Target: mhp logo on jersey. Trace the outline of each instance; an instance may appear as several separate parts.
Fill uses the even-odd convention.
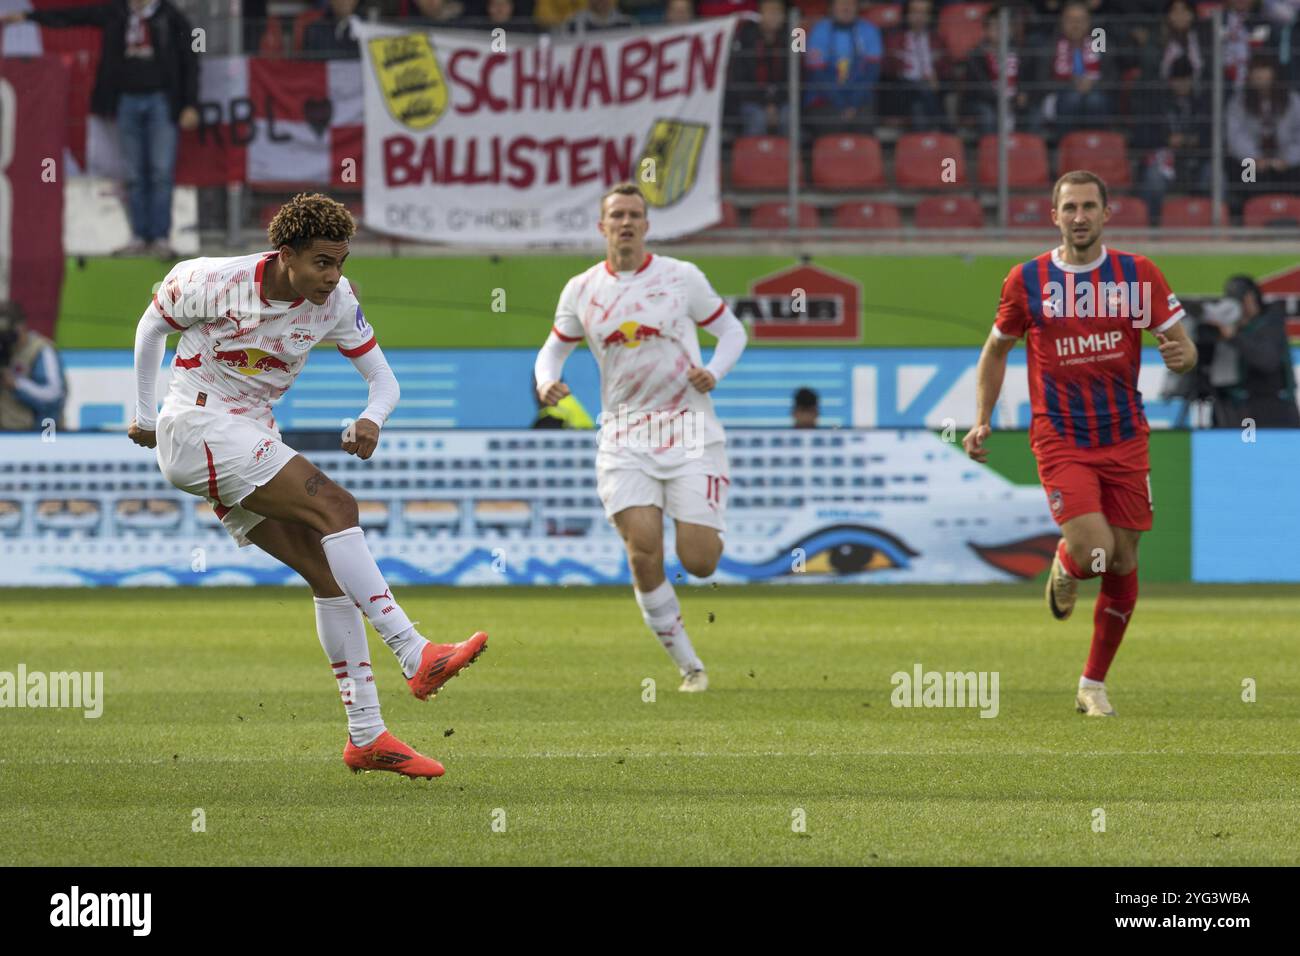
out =
[[[641,192],[651,206],[662,208],[673,205],[690,192],[696,182],[699,159],[707,132],[706,125],[661,118],[655,122],[650,131],[637,168],[645,170],[649,159],[650,178],[642,177]]]
[[[412,130],[423,130],[433,126],[445,112],[448,98],[447,88],[435,54],[428,37],[422,33],[370,39],[369,50],[372,64],[386,105],[393,118]]]
[[[861,286],[853,280],[813,265],[800,265],[752,281],[749,295],[725,297],[733,312],[739,319],[752,325],[755,339],[791,339],[856,340],[860,337],[861,319]]]

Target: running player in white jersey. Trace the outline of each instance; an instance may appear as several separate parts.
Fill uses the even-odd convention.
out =
[[[560,380],[564,361],[584,337],[600,368],[602,387],[601,429],[597,459],[597,488],[607,515],[624,540],[642,617],[682,672],[682,692],[707,690],[707,676],[682,623],[680,604],[664,570],[663,515],[675,520],[677,556],[688,573],[705,578],[716,570],[723,548],[724,514],[729,476],[724,434],[707,393],[730,371],[746,346],[746,331],[695,264],[646,252],[647,204],[635,184],[620,184],[603,196],[599,228],[607,242],[607,258],[569,281],[559,299],[554,326],[534,365],[540,401],[551,406],[570,393]],[[711,362],[703,367],[696,329],[704,328],[719,339]]]
[[[343,759],[352,770],[391,770],[410,777],[441,777],[444,767],[408,747],[385,729],[371,667],[362,612],[399,660],[414,696],[425,701],[482,652],[488,636],[481,632],[458,644],[433,644],[420,635],[393,596],[366,543],[354,498],[281,440],[271,405],[290,388],[317,342],[333,342],[369,383],[369,404],[344,434],[343,450],[364,460],[374,454],[382,425],[398,401],[399,387],[342,269],[356,225],[346,208],[327,196],[302,194],[283,206],[268,227],[272,251],[232,258],[201,258],[180,262],[171,270],[138,324],[135,349],[138,409],[127,434],[136,444],[155,449],[162,474],[180,490],[209,500],[221,522],[241,547],[252,543],[298,572],[313,590],[318,634],[339,685],[350,732]],[[155,407],[155,382],[168,335],[180,331],[169,389],[160,414]]]

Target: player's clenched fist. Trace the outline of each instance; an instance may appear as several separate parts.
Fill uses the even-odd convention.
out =
[[[152,430],[145,430],[139,427],[133,419],[128,428],[128,436],[135,444],[148,448],[155,448],[157,443],[156,438],[156,432]]]
[[[552,381],[538,387],[538,396],[543,405],[553,406],[571,393],[569,387],[561,381]]]
[[[380,427],[374,422],[368,419],[360,418],[345,430],[341,447],[346,453],[355,455],[363,460],[367,460],[373,455],[379,439]]]
[[[1172,339],[1161,333],[1157,333],[1158,348],[1163,361],[1168,369],[1177,373],[1182,373],[1188,370],[1193,365],[1192,356],[1192,342],[1178,339]]]
[[[990,425],[977,425],[971,429],[963,439],[963,447],[971,459],[981,463],[987,460],[989,453],[988,449],[982,444],[991,432]]]
[[[714,388],[716,384],[716,380],[712,373],[703,368],[697,367],[693,367],[688,372],[688,380],[693,387],[698,391],[702,393],[706,393]]]

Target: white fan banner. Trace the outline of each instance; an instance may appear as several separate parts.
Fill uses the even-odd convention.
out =
[[[517,37],[506,32],[414,31],[352,19],[352,28],[362,47],[365,121],[364,221],[371,230],[405,239],[467,245],[596,244],[600,196],[618,181],[635,181],[647,196],[652,235],[665,240],[699,231],[720,220],[719,136],[734,16],[691,24],[603,32],[582,37]]]

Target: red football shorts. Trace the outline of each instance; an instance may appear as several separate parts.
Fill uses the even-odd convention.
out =
[[[1141,435],[1127,441],[1098,449],[1069,448],[1061,445],[1043,449],[1037,454],[1039,475],[1053,516],[1058,525],[1081,515],[1094,512],[1101,513],[1111,525],[1139,531],[1151,530],[1153,522],[1153,504],[1151,492],[1147,436]]]

